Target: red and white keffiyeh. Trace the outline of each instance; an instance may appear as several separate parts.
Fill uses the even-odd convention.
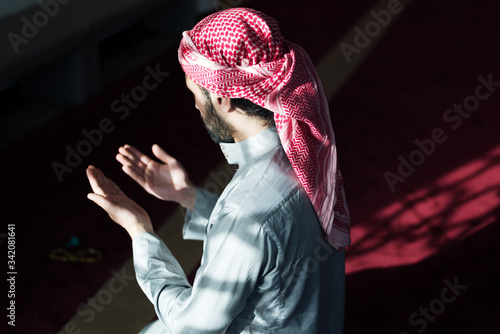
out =
[[[349,245],[350,216],[346,203],[341,173],[338,168],[334,135],[329,114],[329,108],[323,88],[312,63],[306,52],[299,46],[285,40],[281,34],[276,20],[256,10],[245,8],[234,8],[215,13],[202,20],[191,31],[185,31],[178,51],[180,64],[187,76],[200,86],[215,94],[230,98],[244,98],[273,112],[278,133],[283,147],[294,169],[317,213],[327,240],[336,248],[344,247]]]

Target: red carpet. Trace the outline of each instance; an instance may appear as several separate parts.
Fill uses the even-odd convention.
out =
[[[494,1],[456,2],[451,6],[443,2],[419,1],[413,3],[331,103],[332,113],[339,147],[341,167],[345,176],[353,222],[352,236],[354,245],[347,250],[347,301],[345,333],[499,333],[500,326],[494,317],[500,310],[497,302],[500,292],[496,285],[500,264],[498,248],[500,188],[500,139],[498,135],[500,90],[499,44],[492,43],[499,31],[493,24],[498,5]],[[454,282],[468,287],[449,304],[442,301],[442,295],[451,299],[445,281]],[[476,87],[483,82],[478,76],[488,79],[491,75],[498,87],[482,88],[479,92],[489,96],[475,105]],[[472,110],[466,119],[446,110],[464,102]],[[387,171],[400,176],[397,183],[392,178],[393,192],[386,179]],[[414,162],[415,166],[400,167],[400,157]],[[438,131],[438,142],[430,143],[433,131]],[[423,150],[415,141],[427,143]]]
[[[500,82],[497,16],[497,2],[449,3],[423,0],[413,2],[350,80],[330,103],[342,169],[353,222],[353,244],[347,251],[347,301],[345,333],[499,333],[500,327],[495,316],[499,313],[497,279],[500,267],[499,252],[500,139],[498,135],[500,87],[480,103],[476,110],[460,124],[442,120],[448,109],[474,95],[480,76]],[[158,143],[182,162],[195,182],[199,182],[224,157],[205,133],[187,90],[183,86],[183,75],[177,63],[175,49],[149,64],[171,74],[122,120],[111,108],[113,101],[142,83],[147,71],[141,68],[107,89],[88,105],[70,111],[3,152],[2,181],[5,222],[17,224],[17,333],[56,333],[75,313],[78,305],[94,293],[131,254],[129,237],[84,197],[89,190],[84,171],[89,163],[104,169],[125,191],[148,211],[156,224],[162,222],[175,207],[154,199],[122,173],[114,157],[119,146],[128,143],[149,152],[151,144]],[[255,7],[276,17],[286,38],[303,45],[315,62],[335,43],[358,16],[370,6],[371,1],[330,5],[281,0],[272,2],[254,1]],[[59,182],[51,165],[55,161],[64,163],[67,145],[74,149],[86,138],[81,130],[97,129],[102,118],[108,118],[114,127],[70,173],[63,174],[63,182]],[[72,264],[49,261],[48,252],[68,241],[72,235],[79,235],[83,247],[93,247],[103,250],[104,260],[96,264]],[[391,190],[384,175],[387,171],[398,175],[399,155],[421,163]],[[415,142],[430,138],[437,127],[447,139],[435,144],[433,154],[419,156]],[[458,290],[453,301],[448,284],[467,287]]]

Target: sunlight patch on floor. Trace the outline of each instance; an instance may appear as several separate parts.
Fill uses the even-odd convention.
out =
[[[500,145],[490,151],[484,156],[451,171],[434,182],[408,194],[375,213],[372,221],[356,222],[351,231],[353,246],[349,250],[349,259],[346,264],[346,274],[368,269],[412,264],[431,256],[450,243],[458,242],[484,228],[495,221],[500,201]]]

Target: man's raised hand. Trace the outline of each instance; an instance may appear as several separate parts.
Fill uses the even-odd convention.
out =
[[[107,212],[113,221],[117,223],[127,230],[132,239],[137,235],[146,232],[153,232],[153,228],[149,217],[145,210],[136,203],[126,196],[123,192],[112,180],[107,178],[99,169],[92,166],[87,167],[87,176],[93,191],[86,196],[97,204]]]
[[[143,187],[146,191],[160,199],[170,201],[176,202],[189,209],[193,209],[196,195],[196,187],[191,183],[185,170],[179,162],[155,144],[152,148],[153,153],[162,163],[157,162],[130,145],[126,145],[120,148],[116,158],[122,165],[123,171]]]

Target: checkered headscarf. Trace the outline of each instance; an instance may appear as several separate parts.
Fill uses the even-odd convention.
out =
[[[350,215],[345,200],[342,177],[337,165],[336,149],[334,135],[330,119],[328,104],[320,81],[313,65],[306,52],[299,46],[285,40],[281,34],[276,20],[256,10],[244,8],[234,8],[215,13],[202,20],[191,31],[185,31],[178,51],[179,61],[186,75],[200,86],[215,94],[229,98],[244,98],[273,112],[278,133],[283,147],[297,176],[301,182],[317,213],[327,240],[336,248],[349,246]]]

